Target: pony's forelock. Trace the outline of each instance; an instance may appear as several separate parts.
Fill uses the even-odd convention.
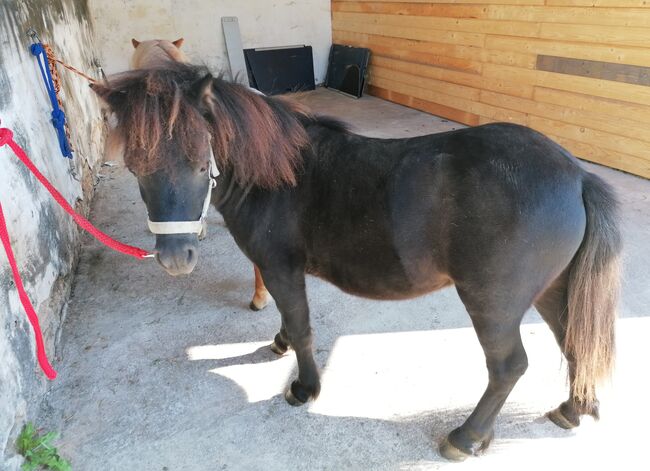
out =
[[[147,69],[131,71],[109,78],[107,90],[100,93],[110,104],[117,117],[117,125],[113,133],[120,134],[112,139],[122,147],[125,164],[137,176],[147,175],[162,169],[173,167],[173,159],[178,159],[180,154],[189,161],[199,163],[207,161],[209,155],[206,136],[209,130],[206,121],[186,96],[193,82],[194,75],[178,67],[171,69]]]
[[[231,170],[236,181],[243,185],[254,185],[270,189],[297,184],[297,176],[302,164],[302,151],[308,144],[308,136],[303,123],[310,115],[301,105],[282,98],[267,97],[253,93],[247,87],[227,82],[219,78],[212,78],[203,93],[194,89],[210,74],[205,67],[176,63],[162,68],[134,70],[109,78],[108,87],[98,93],[111,104],[119,122],[116,130],[122,137],[114,140],[123,144],[124,160],[128,168],[139,177],[162,169],[172,167],[180,153],[189,161],[200,162],[208,158],[206,134],[211,134],[214,155],[221,168]]]

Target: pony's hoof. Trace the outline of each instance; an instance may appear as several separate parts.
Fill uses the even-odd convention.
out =
[[[556,408],[556,409],[549,411],[546,415],[554,424],[561,428],[566,429],[571,429],[576,427],[580,425],[579,417],[576,422],[571,420],[565,416],[560,407]]]
[[[290,387],[285,394],[285,399],[290,405],[295,406],[300,406],[306,403],[312,398],[316,398],[319,391],[311,394],[307,387],[306,387],[296,380],[297,381],[293,381]],[[319,390],[320,386],[317,386],[316,390]]]
[[[289,347],[288,346],[282,339],[280,334],[279,333],[275,336],[274,340],[270,346],[271,350],[278,355],[284,355],[287,351]]]
[[[261,301],[256,302],[254,298],[249,305],[249,308],[253,311],[260,311],[264,309],[268,304],[268,302],[259,302]]]
[[[285,393],[285,399],[290,405],[295,406],[300,406],[304,404],[306,402],[301,402],[296,398],[290,388]]]
[[[451,461],[457,461],[455,462],[464,461],[468,457],[481,455],[489,446],[494,437],[494,431],[492,430],[487,438],[481,441],[477,441],[468,443],[468,446],[460,446],[452,444],[450,440],[450,436],[453,436],[455,431],[451,433],[443,439],[439,446],[439,453],[445,458]]]
[[[461,462],[467,459],[471,454],[465,452],[456,447],[450,443],[447,437],[445,437],[439,446],[439,452],[441,456],[448,460],[456,462]]]
[[[284,355],[287,351],[288,347],[284,345],[280,345],[274,340],[270,346],[271,351],[276,354],[280,356]]]

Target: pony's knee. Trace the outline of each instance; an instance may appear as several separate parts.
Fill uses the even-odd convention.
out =
[[[528,360],[525,352],[520,352],[513,355],[504,360],[496,362],[491,362],[488,366],[490,381],[499,384],[509,385],[516,383],[519,378],[524,375],[528,367]]]

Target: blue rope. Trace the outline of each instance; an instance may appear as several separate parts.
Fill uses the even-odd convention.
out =
[[[65,114],[59,106],[53,81],[51,75],[47,56],[41,42],[30,45],[30,50],[33,55],[36,56],[39,67],[53,110],[51,114],[51,120],[53,125],[57,132],[61,152],[64,157],[72,158],[72,150],[68,141],[65,130]]]

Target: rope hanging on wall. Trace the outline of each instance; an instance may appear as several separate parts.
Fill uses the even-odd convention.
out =
[[[60,148],[63,156],[67,158],[72,158],[72,150],[70,144],[65,115],[60,101],[58,97],[58,93],[60,89],[60,81],[55,68],[54,72],[56,79],[56,84],[53,78],[52,68],[54,66],[50,64],[46,50],[43,44],[39,42],[31,45],[30,50],[32,54],[36,57],[39,67],[53,110],[51,114],[51,120],[53,125],[56,130]]]
[[[7,144],[19,159],[36,178],[51,194],[60,206],[85,230],[102,243],[112,249],[139,259],[150,258],[154,255],[140,248],[125,244],[115,240],[95,227],[83,216],[77,213],[61,194],[35,166],[24,151],[13,139],[13,132],[7,128],[0,128],[0,148]],[[0,237],[9,261],[16,286],[19,293],[19,297],[33,327],[36,340],[38,362],[45,375],[50,379],[54,379],[57,373],[51,366],[46,355],[38,317],[24,288],[12,249],[4,215],[0,203]]]
[[[31,27],[27,33],[31,38],[34,43],[30,47],[30,52],[36,57],[40,72],[53,109],[51,116],[52,123],[57,132],[57,136],[61,152],[64,157],[71,158],[73,150],[71,146],[70,132],[63,109],[63,104],[59,94],[61,89],[61,82],[60,77],[56,68],[56,63],[60,64],[69,70],[79,75],[92,83],[96,83],[96,80],[71,66],[58,59],[55,55],[51,46],[40,41],[39,37]]]
[[[59,205],[74,219],[77,224],[103,244],[119,252],[141,259],[153,257],[154,255],[140,248],[128,245],[115,240],[95,227],[83,216],[76,212],[61,194],[36,167],[24,151],[13,139],[13,132],[7,128],[0,128],[0,148],[7,144],[16,156],[34,176],[50,193]],[[41,43],[34,31],[30,30],[29,34],[35,42],[29,49],[36,58],[53,108],[52,115],[52,123],[57,131],[57,135],[62,153],[65,157],[72,158],[72,153],[65,127],[66,123],[61,103],[57,94],[60,89],[60,80],[53,63],[59,63],[93,83],[97,81],[57,59],[47,44]],[[55,379],[57,374],[51,365],[47,357],[38,317],[26,291],[19,272],[11,244],[9,234],[1,203],[0,206],[0,240],[7,256],[19,297],[34,331],[39,366],[49,379]]]

